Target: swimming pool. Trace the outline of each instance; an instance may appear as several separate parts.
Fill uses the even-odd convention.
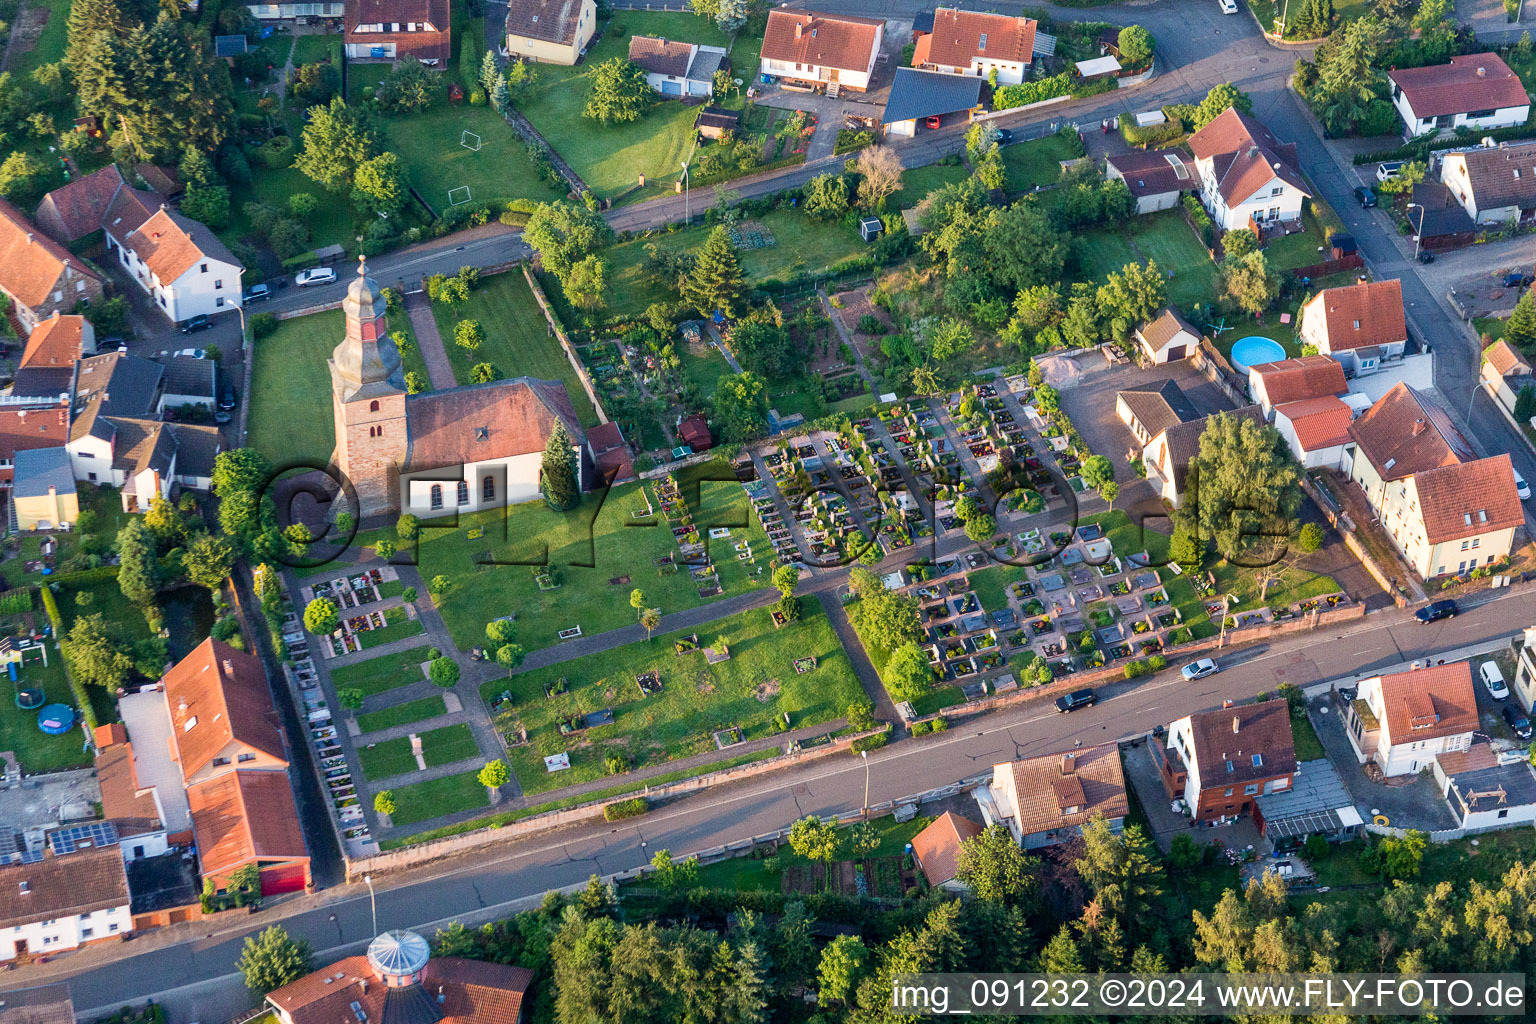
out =
[[[1281,345],[1269,338],[1261,336],[1248,336],[1234,342],[1231,349],[1230,360],[1237,371],[1246,375],[1252,366],[1286,359],[1286,352]]]

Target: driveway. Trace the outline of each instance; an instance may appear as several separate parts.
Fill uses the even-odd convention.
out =
[[[1336,700],[1330,695],[1309,703],[1309,716],[1330,760],[1338,772],[1363,819],[1369,824],[1377,815],[1384,816],[1392,826],[1432,831],[1455,828],[1456,824],[1430,773],[1398,777],[1379,783],[1367,778],[1345,733]]]

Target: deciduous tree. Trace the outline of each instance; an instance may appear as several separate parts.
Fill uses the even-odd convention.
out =
[[[1007,827],[1000,824],[992,824],[977,835],[961,841],[955,876],[980,899],[1000,905],[1017,903],[1034,890],[1037,883],[1033,873],[1034,861],[1026,855]]]
[[[856,157],[854,167],[860,178],[857,195],[860,206],[870,210],[883,210],[887,198],[900,190],[903,169],[899,155],[890,146],[876,145],[863,148]]]
[[[310,973],[314,967],[311,945],[305,940],[291,938],[284,928],[273,924],[254,937],[247,937],[237,964],[248,989],[259,998]]]
[[[717,381],[711,407],[711,420],[720,438],[729,443],[740,443],[759,437],[765,432],[767,424],[767,383],[757,374],[749,371],[738,374],[724,374]]]

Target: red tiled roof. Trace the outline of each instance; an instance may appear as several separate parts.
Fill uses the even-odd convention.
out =
[[[162,207],[129,234],[125,243],[163,284],[173,283],[202,260],[211,259],[238,266],[238,261],[207,227]]]
[[[1273,699],[1259,703],[1205,711],[1190,716],[1192,741],[1202,787],[1207,789],[1279,776],[1295,770],[1296,762],[1288,704],[1283,700]],[[1253,764],[1254,755],[1260,755],[1261,764]]]
[[[127,819],[141,820],[158,819],[159,811],[152,790],[139,787],[136,774],[132,744],[120,742],[102,750],[94,760],[101,794],[102,816],[108,820]]]
[[[777,61],[835,68],[863,73],[868,71],[874,59],[876,43],[884,23],[881,19],[867,18],[778,8],[769,12],[760,57]]]
[[[713,446],[712,438],[705,419],[702,415],[695,414],[682,420],[678,428],[678,435],[681,440],[696,451],[704,451]]]
[[[610,421],[587,430],[587,442],[592,452],[601,477],[611,483],[628,479],[634,475],[632,454],[617,423]]]
[[[61,314],[56,312],[53,316],[36,324],[28,338],[18,368],[49,367],[70,367],[82,357],[83,335],[85,317]]]
[[[1383,480],[1397,480],[1436,468],[1472,461],[1477,456],[1442,408],[1404,383],[1398,383],[1350,425],[1350,433]]]
[[[947,67],[969,68],[974,58],[1028,64],[1032,60],[1037,24],[1033,19],[938,7],[935,11],[933,31],[918,40],[913,58],[913,67],[928,64]]]
[[[1518,527],[1524,522],[1524,513],[1515,485],[1509,454],[1500,454],[1492,457],[1415,473],[1414,480],[1427,541],[1432,544]]]
[[[1331,394],[1323,397],[1307,399],[1276,406],[1276,416],[1284,415],[1291,422],[1301,448],[1304,452],[1312,452],[1345,444],[1350,440],[1348,427],[1351,421],[1351,411],[1343,401]]]
[[[1480,771],[1498,766],[1498,759],[1489,742],[1475,742],[1465,751],[1450,751],[1436,755],[1436,759],[1445,775],[1453,777],[1459,773]]]
[[[1388,736],[1393,745],[1427,740],[1477,730],[1479,723],[1470,663],[1462,661],[1440,666],[1423,668],[1379,677]]]
[[[1250,368],[1251,375],[1258,375],[1270,406],[1343,393],[1348,387],[1342,366],[1339,362],[1326,355],[1314,355],[1255,365]]]
[[[1407,98],[1415,116],[1425,118],[1529,105],[1530,99],[1518,77],[1495,52],[1453,56],[1449,64],[1391,70],[1388,77]]]
[[[1011,772],[1018,803],[1018,825],[1023,835],[1080,825],[1098,813],[1112,819],[1128,814],[1128,797],[1117,744],[1106,744],[1096,747],[1040,756],[998,765],[993,770]]]
[[[584,0],[511,0],[506,20],[506,30],[509,35],[543,40],[566,45],[572,45],[576,38]]]
[[[36,863],[0,866],[0,929],[28,923],[68,917],[130,905],[130,898],[122,852],[115,846],[81,850],[62,856],[49,855]]]
[[[6,200],[0,200],[0,287],[24,306],[34,308],[45,305],[65,271],[66,262],[70,269],[90,278],[98,277],[83,258],[73,255],[57,242],[40,231]]]
[[[165,674],[162,681],[184,778],[189,780],[233,742],[286,763],[285,750],[266,676],[259,659],[210,637]]]
[[[628,60],[650,73],[669,76],[681,76],[687,73],[693,50],[693,44],[649,36],[637,35],[631,37],[628,55]]]
[[[16,408],[0,408],[0,459],[14,460],[15,454],[20,451],[62,446],[68,442],[68,409],[66,405],[49,408],[20,409]],[[0,469],[0,483],[9,483],[13,478],[13,468]]]
[[[1323,335],[1331,351],[1339,351],[1406,341],[1407,336],[1400,280],[1391,279],[1322,290],[1302,308],[1303,323],[1322,316]]]
[[[1139,328],[1139,334],[1154,351],[1159,349],[1183,332],[1198,340],[1201,335],[1200,331],[1189,323],[1175,310],[1170,307],[1164,309],[1158,317]]]
[[[93,741],[99,750],[104,750],[112,746],[129,742],[125,726],[120,721],[97,726],[93,733]]]
[[[1501,377],[1511,375],[1512,371],[1520,375],[1530,375],[1533,369],[1525,357],[1501,338],[1484,350],[1483,357]]]
[[[440,987],[443,997],[440,1024],[517,1024],[535,975],[526,968],[451,957],[430,958],[422,972],[421,988],[434,1002]],[[296,1024],[335,1024],[358,1019],[350,1007],[357,1001],[369,1022],[389,1020],[384,1007],[388,992],[365,956],[350,956],[271,992],[267,999]]]
[[[366,45],[396,44],[396,57],[410,56],[420,59],[447,61],[451,53],[451,32],[448,0],[346,0],[344,14],[345,42]],[[434,31],[409,31],[359,32],[356,28],[361,25],[405,25],[410,23],[432,24]]]
[[[36,211],[35,222],[55,240],[67,244],[102,228],[106,212],[116,192],[125,182],[116,164],[109,164],[100,170],[71,182],[47,194]]]
[[[165,203],[164,197],[153,192],[130,188],[121,188],[116,194],[103,216],[102,226],[107,235],[120,244],[125,244],[130,234],[156,213]]]
[[[1149,150],[1106,156],[1106,164],[1117,172],[1125,182],[1132,195],[1136,197],[1159,195],[1169,192],[1194,190],[1198,184],[1195,174],[1186,164],[1182,154],[1171,150]]]
[[[950,812],[946,812],[916,835],[912,841],[913,852],[930,885],[936,887],[954,879],[956,875],[960,845],[964,840],[982,834],[982,826],[973,821]]]
[[[287,773],[283,770],[237,769],[188,787],[186,791],[202,871],[206,875],[227,873],[253,861],[305,861],[308,855]]]
[[[581,444],[584,436],[564,383],[525,377],[408,395],[406,407],[410,440],[405,463],[418,471],[544,451],[556,422],[563,422],[575,443]]]
[[[1246,200],[1277,177],[1309,197],[1311,193],[1300,173],[1296,146],[1292,143],[1281,143],[1263,124],[1233,108],[1229,108],[1189,138],[1188,145],[1197,160],[1211,160],[1219,190],[1229,206],[1234,206]]]

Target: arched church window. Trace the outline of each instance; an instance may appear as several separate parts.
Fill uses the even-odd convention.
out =
[[[430,489],[430,508],[435,510],[443,508],[443,492],[441,484],[433,484]]]
[[[381,404],[377,399],[370,402],[369,412],[379,412],[381,408]]]
[[[494,477],[490,476],[486,476],[483,480],[482,489],[483,501],[494,501],[496,489]]]
[[[461,506],[469,504],[469,489],[468,482],[462,480],[457,483],[457,504]]]

